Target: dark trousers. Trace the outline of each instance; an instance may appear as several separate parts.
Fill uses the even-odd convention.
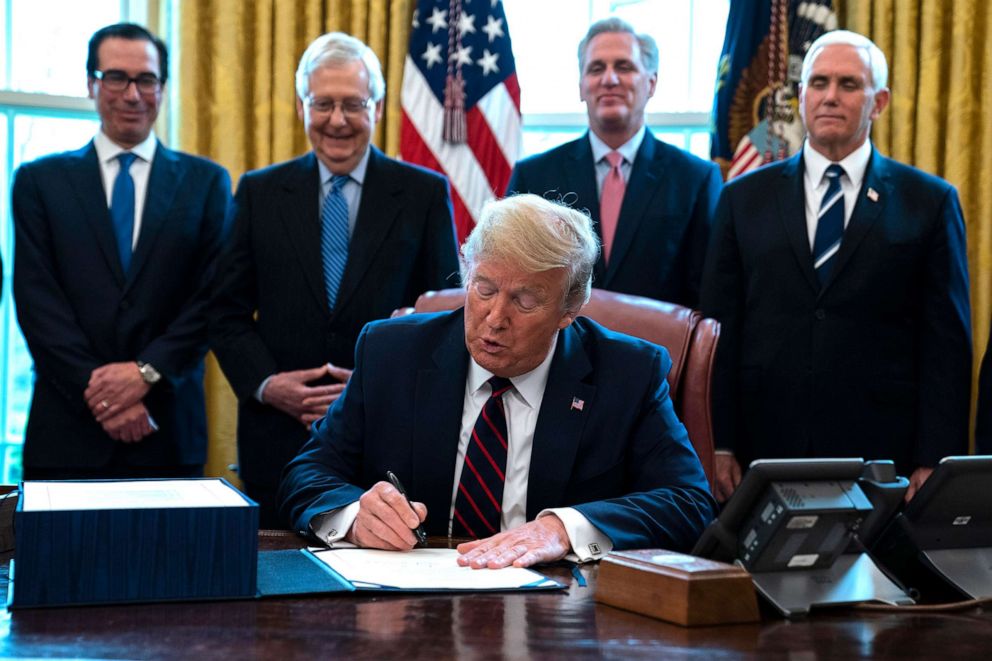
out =
[[[246,495],[259,504],[259,529],[288,529],[288,524],[279,516],[277,494],[278,488],[254,483],[244,482],[243,489]]]

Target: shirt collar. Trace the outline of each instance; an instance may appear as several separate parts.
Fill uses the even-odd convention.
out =
[[[360,185],[363,184],[366,172],[371,149],[370,146],[356,166],[347,176]],[[329,185],[331,179],[334,175],[318,157],[317,159],[320,176],[320,180],[323,186]]]
[[[527,405],[533,408],[535,402],[539,401],[543,395],[557,343],[558,333],[556,332],[546,357],[539,365],[529,372],[509,378],[517,392]],[[468,383],[471,393],[475,394],[494,374],[478,365],[470,354],[468,377]]]
[[[130,149],[125,149],[114,142],[105,134],[101,127],[94,138],[94,145],[98,158],[101,163],[106,163],[118,157],[118,155],[124,152],[129,152],[133,153],[145,162],[151,162],[154,156],[157,146],[157,139],[153,130],[150,132],[148,137],[142,142]]]
[[[861,145],[845,158],[838,162],[843,168],[848,178],[852,183],[855,189],[859,189],[863,180],[872,151],[871,140],[865,140]],[[803,155],[805,170],[815,188],[822,183],[826,169],[833,163],[825,156],[810,146],[807,139],[804,143],[803,150]]]
[[[643,124],[632,138],[615,150],[621,154],[627,163],[633,163],[640,146],[645,136],[646,128]],[[590,129],[588,133],[593,155],[593,162],[598,163],[603,160],[608,153],[614,150],[609,146]]]

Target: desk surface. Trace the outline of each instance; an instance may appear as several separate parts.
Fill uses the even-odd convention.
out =
[[[544,568],[547,574],[569,584],[568,592],[402,596],[365,593],[301,598],[3,611],[0,621],[0,657],[143,658],[311,658],[315,656],[410,659],[421,658],[695,658],[708,659],[723,657],[787,658],[934,657],[979,658],[992,650],[992,614],[977,610],[953,614],[884,614],[844,611],[825,612],[794,623],[772,617],[759,624],[686,629],[593,602],[597,566],[591,565],[581,568],[589,587],[580,587],[565,568]],[[300,547],[300,539],[287,533],[262,533],[262,549]],[[0,586],[5,594],[6,568],[0,575]]]

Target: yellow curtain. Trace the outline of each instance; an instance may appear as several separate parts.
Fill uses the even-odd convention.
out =
[[[170,111],[176,148],[213,159],[228,169],[235,183],[244,172],[297,156],[310,149],[296,112],[294,75],[301,53],[312,40],[325,32],[341,30],[365,41],[381,59],[387,84],[385,114],[372,139],[390,155],[398,151],[402,72],[408,41],[414,0],[176,0],[171,8],[174,24],[175,84]],[[206,472],[237,481],[227,467],[236,462],[236,401],[212,354],[208,359],[206,384],[210,448]]]
[[[870,37],[887,55],[890,69],[891,107],[872,128],[873,141],[883,153],[942,177],[958,188],[966,222],[975,352],[975,376],[989,337],[992,309],[992,130],[992,4],[984,0],[846,0],[839,9],[839,24]]]

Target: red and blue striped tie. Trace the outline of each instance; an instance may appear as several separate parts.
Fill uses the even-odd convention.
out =
[[[513,386],[508,379],[494,376],[488,382],[492,390],[490,398],[485,402],[473,428],[466,453],[455,503],[453,527],[453,535],[459,537],[482,538],[498,533],[500,528],[508,442],[507,427],[502,395]]]

